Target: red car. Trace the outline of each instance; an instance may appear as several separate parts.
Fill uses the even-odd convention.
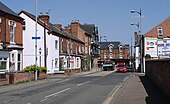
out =
[[[116,66],[117,70],[117,72],[125,72],[123,73],[127,72],[126,66],[124,64],[120,64]]]

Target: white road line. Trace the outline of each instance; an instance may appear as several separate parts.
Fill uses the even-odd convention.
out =
[[[12,100],[7,100],[2,102],[7,103]]]
[[[88,83],[92,81],[86,81],[88,82],[84,82],[77,85],[78,86],[80,86]]]
[[[110,104],[110,103],[114,96],[121,86],[123,84],[120,84],[116,86],[111,92],[112,93],[109,93],[108,97],[104,102],[103,104]]]
[[[11,101],[19,99],[21,97],[17,97],[12,99],[4,101],[2,102],[7,103]]]
[[[71,89],[72,88],[68,88],[57,92],[44,97],[45,99],[50,97],[53,96],[54,96],[61,93]]]
[[[41,100],[39,101],[41,102],[46,101],[48,99],[46,98]]]
[[[120,88],[120,86],[121,88],[123,84],[125,84],[129,77],[125,77],[123,80],[123,82],[117,85],[116,86],[109,94],[107,99],[102,103],[104,104],[110,104],[111,101]]]
[[[71,79],[66,79],[61,81],[57,82],[59,83],[63,83],[61,82],[69,81]]]

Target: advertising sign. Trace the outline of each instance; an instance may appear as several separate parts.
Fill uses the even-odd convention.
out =
[[[147,38],[146,36],[145,41],[145,55],[148,54],[152,57],[158,57],[157,54],[157,43],[158,39],[156,38]]]
[[[170,39],[160,39],[162,40],[158,40],[157,44],[158,43],[157,49],[158,51],[158,54],[157,52],[158,56],[170,56]]]

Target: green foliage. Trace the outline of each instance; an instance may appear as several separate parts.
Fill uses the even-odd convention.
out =
[[[151,57],[148,53],[147,55],[146,53],[145,58],[151,58]]]
[[[38,66],[37,67],[34,65],[30,65],[32,66],[26,66],[28,67],[24,68],[24,71],[29,72],[30,71],[34,71],[38,70],[40,72],[44,72],[48,69],[47,68]]]

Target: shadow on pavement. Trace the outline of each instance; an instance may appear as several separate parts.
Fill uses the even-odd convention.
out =
[[[170,102],[167,97],[164,97],[166,96],[162,94],[154,85],[150,80],[149,82],[149,79],[145,76],[139,76],[140,79],[148,95],[149,96],[145,98],[146,104],[170,104]]]

